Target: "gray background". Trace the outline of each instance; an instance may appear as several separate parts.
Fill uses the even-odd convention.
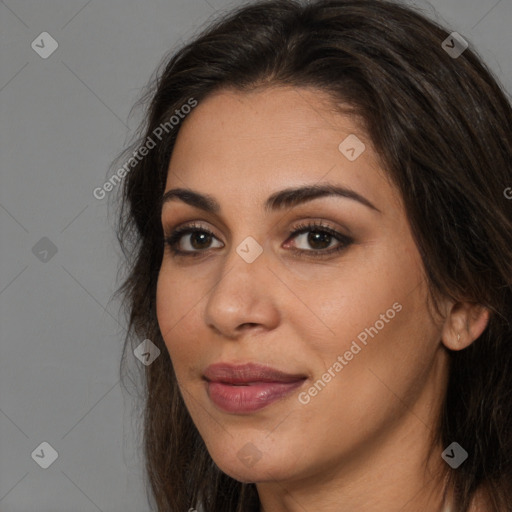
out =
[[[136,129],[139,120],[127,114],[165,53],[196,34],[211,15],[242,2],[219,0],[112,0],[104,3],[97,0],[0,0],[1,50],[0,86],[2,183],[0,199],[1,252],[0,269],[1,344],[0,375],[0,512],[86,512],[109,511],[144,512],[151,509],[145,493],[140,431],[133,402],[120,386],[118,368],[124,332],[118,302],[110,300],[115,287],[120,253],[112,231],[113,214],[107,215],[107,199],[97,200],[91,191],[105,182],[109,166]],[[481,55],[509,92],[512,88],[512,0],[418,0],[413,2],[452,31],[460,32]],[[56,51],[44,60],[30,46],[40,33],[47,32],[59,43]],[[30,455],[46,440],[59,454],[48,469],[41,468]],[[51,243],[58,251],[52,256]]]

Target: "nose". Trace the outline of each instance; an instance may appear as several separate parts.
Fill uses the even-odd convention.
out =
[[[268,260],[265,251],[249,264],[236,251],[236,247],[232,248],[231,254],[227,257],[222,274],[217,280],[209,295],[204,313],[206,325],[218,334],[230,339],[237,339],[248,330],[271,330],[276,328],[280,320],[280,314],[276,303],[278,282],[274,275],[268,267]]]

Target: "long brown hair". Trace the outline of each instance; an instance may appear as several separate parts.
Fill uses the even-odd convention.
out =
[[[455,439],[470,455],[457,470],[448,470],[449,483],[456,492],[456,512],[466,512],[477,488],[488,488],[494,511],[505,511],[512,501],[512,202],[505,191],[512,186],[512,112],[510,100],[497,80],[471,47],[455,58],[441,44],[451,33],[412,8],[385,0],[322,0],[305,3],[291,0],[272,0],[243,6],[214,21],[200,36],[165,59],[141,102],[149,103],[138,140],[120,157],[131,161],[121,188],[117,232],[126,260],[127,276],[117,293],[123,296],[129,324],[121,365],[122,379],[127,355],[144,339],[149,338],[162,352],[152,364],[144,368],[144,441],[147,475],[158,512],[182,512],[201,503],[208,512],[246,512],[260,508],[255,485],[239,483],[222,472],[213,462],[186,409],[156,317],[156,285],[163,253],[163,237],[160,219],[160,200],[164,191],[169,160],[180,125],[169,122],[174,113],[224,87],[247,91],[271,85],[309,86],[329,93],[336,108],[348,108],[363,121],[364,127],[394,185],[401,193],[415,241],[422,258],[432,295],[477,303],[492,311],[487,329],[466,349],[451,353],[450,377],[438,437],[446,447]],[[153,146],[148,151],[136,153],[138,148]]]

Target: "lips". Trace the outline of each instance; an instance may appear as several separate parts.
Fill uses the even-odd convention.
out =
[[[219,382],[236,385],[246,385],[257,382],[292,382],[306,377],[305,375],[297,374],[289,374],[267,366],[253,363],[249,363],[241,365],[232,365],[224,363],[218,363],[207,367],[203,375],[208,381]]]
[[[285,397],[295,390],[302,386],[307,377],[302,374],[291,374],[266,366],[254,363],[249,363],[241,365],[234,365],[223,363],[218,363],[208,367],[203,374],[206,383],[208,396],[213,403],[225,412],[236,413],[251,413],[263,408],[280,399]]]

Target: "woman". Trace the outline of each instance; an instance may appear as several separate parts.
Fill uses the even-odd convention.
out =
[[[122,287],[130,315],[131,350],[146,337],[161,354],[146,365],[145,450],[150,485],[159,512],[203,509],[209,512],[286,511],[507,511],[512,504],[511,401],[512,285],[512,205],[506,191],[512,184],[512,109],[500,85],[465,41],[405,6],[377,0],[328,0],[305,3],[285,0],[255,3],[232,12],[170,58],[149,92],[151,101],[140,139],[128,151],[133,154],[123,189],[118,238],[130,258],[130,273]]]

